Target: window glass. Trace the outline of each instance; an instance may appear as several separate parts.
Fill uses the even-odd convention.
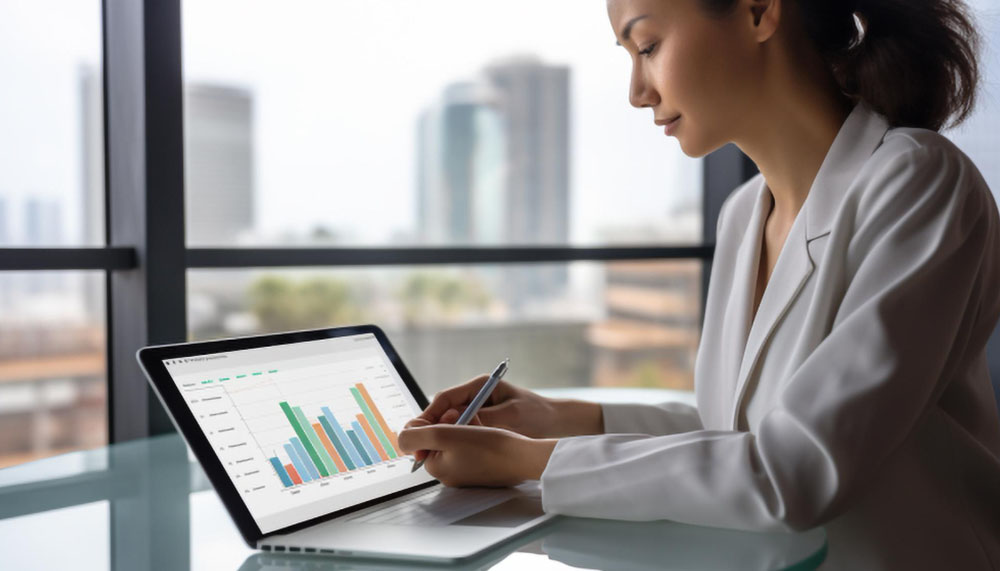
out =
[[[97,447],[107,442],[107,414],[105,334],[105,297],[103,276],[98,272],[34,272],[0,272],[0,371],[0,468],[74,450]]]
[[[983,40],[984,47],[981,58],[983,79],[975,113],[962,125],[948,132],[949,137],[972,158],[996,196],[1000,197],[1000,6],[991,0],[971,0],[967,3],[972,9]]]
[[[975,113],[962,125],[947,134],[975,163],[1000,204],[1000,7],[992,0],[971,0],[968,4],[972,7],[983,39],[982,66],[983,80]],[[1000,408],[1000,324],[987,345],[987,356],[997,404]]]
[[[511,357],[511,381],[532,388],[623,386],[692,390],[694,357],[700,332],[702,262],[678,261],[463,266],[425,266],[338,270],[190,271],[188,320],[191,338],[198,339],[372,322],[383,328],[426,393],[432,393],[492,369],[501,358]]]
[[[16,0],[0,2],[0,158],[0,246],[33,247],[99,245],[104,243],[104,181],[101,45],[101,0]]]
[[[192,245],[409,245],[693,243],[701,240],[701,162],[684,157],[677,144],[654,125],[651,110],[630,108],[627,99],[631,60],[616,44],[603,4],[582,4],[577,0],[512,0],[501,2],[369,0],[294,0],[280,4],[241,0],[198,0],[183,3],[183,35],[188,243]]]

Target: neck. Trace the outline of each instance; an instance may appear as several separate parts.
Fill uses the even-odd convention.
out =
[[[764,91],[754,105],[754,116],[746,124],[743,134],[734,141],[755,163],[763,175],[774,200],[771,220],[781,226],[790,226],[804,203],[817,174],[825,158],[853,105],[849,99],[841,94],[838,86],[822,61],[800,62],[778,62],[770,68],[773,80],[764,83],[772,87]]]

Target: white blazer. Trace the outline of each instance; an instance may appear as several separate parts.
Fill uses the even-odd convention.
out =
[[[885,119],[860,103],[842,126],[790,231],[752,324],[751,312],[765,219],[773,197],[759,174],[728,197],[719,216],[718,237],[695,372],[697,409],[682,404],[603,406],[606,435],[565,438],[558,443],[540,481],[546,511],[579,516],[642,520],[667,519],[694,524],[763,531],[826,528],[829,544],[827,569],[1000,569],[1000,423],[988,375],[984,346],[1000,315],[1000,215],[988,187],[970,160],[939,133],[918,129],[890,129]]]

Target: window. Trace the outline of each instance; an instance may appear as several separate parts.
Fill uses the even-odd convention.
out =
[[[475,5],[456,0],[349,2],[298,0],[277,10],[225,0],[132,2],[48,0],[4,4],[0,12],[0,71],[10,80],[0,97],[0,394],[0,463],[12,464],[54,453],[168,431],[172,428],[141,378],[133,353],[142,345],[362,321],[382,324],[430,392],[488,368],[499,352],[512,357],[527,386],[655,386],[690,389],[707,271],[718,203],[746,176],[745,161],[730,150],[695,162],[653,128],[651,114],[627,104],[628,63],[600,9],[583,11],[570,0]],[[470,36],[458,22],[489,19],[497,29]],[[573,26],[550,26],[569,14]],[[541,355],[540,338],[556,348]]]
[[[101,1],[49,0],[42,2],[5,2],[0,5],[0,77],[4,77],[0,97],[0,232],[0,248],[37,248],[99,246],[104,244],[104,181]],[[102,276],[94,272],[67,271],[5,272],[0,277],[0,467],[77,449],[94,447],[107,443],[107,389],[105,357],[105,291]]]
[[[1000,8],[988,0],[971,0],[969,3],[973,10],[985,44],[982,61],[983,82],[976,111],[964,124],[948,133],[949,137],[970,156],[983,175],[998,202],[1000,202],[1000,135],[997,130],[1000,123]],[[1000,325],[989,342],[987,350],[991,376],[998,405],[1000,408]]]
[[[582,9],[575,0],[521,0],[491,3],[456,0],[337,2],[305,0],[275,6],[227,0],[183,2],[186,162],[188,243],[193,246],[305,245],[309,246],[694,244],[701,242],[701,162],[684,157],[677,144],[652,125],[652,112],[628,106],[629,65],[627,53],[616,45],[603,8]]]

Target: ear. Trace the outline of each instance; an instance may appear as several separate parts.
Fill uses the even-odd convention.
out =
[[[753,28],[753,36],[758,42],[762,43],[773,37],[777,30],[781,20],[782,0],[746,0],[745,5],[749,7],[749,21]]]

